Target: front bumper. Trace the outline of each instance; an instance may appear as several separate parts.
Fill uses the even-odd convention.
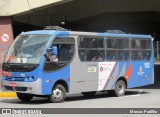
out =
[[[36,81],[32,82],[24,82],[12,81],[8,81],[2,80],[2,91],[10,91],[17,92],[26,93],[38,95],[42,95],[42,81],[39,77]],[[14,87],[9,85],[12,83],[14,83],[17,85]]]

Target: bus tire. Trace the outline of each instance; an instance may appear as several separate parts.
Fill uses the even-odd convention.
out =
[[[125,94],[126,86],[125,82],[122,80],[118,80],[116,84],[115,83],[115,87],[114,92],[115,96],[119,97],[124,95]]]
[[[58,84],[55,86],[54,87],[52,91],[52,93],[49,97],[50,102],[57,103],[63,102],[66,96],[66,90],[63,85],[59,84]]]
[[[96,91],[91,91],[93,92],[80,92],[85,96],[90,97],[95,95],[96,93]]]
[[[33,97],[34,96],[30,94],[20,93],[16,92],[18,93],[16,93],[18,98],[22,101],[26,102],[30,101]]]

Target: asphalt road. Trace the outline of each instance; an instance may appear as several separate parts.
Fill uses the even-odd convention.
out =
[[[23,102],[21,101],[17,98],[0,98],[0,108],[4,109],[5,108],[25,108],[23,109],[30,108],[160,108],[160,88],[153,86],[148,86],[150,87],[145,87],[137,89],[129,89],[126,91],[126,95],[122,97],[118,97],[108,96],[107,92],[100,93],[93,97],[86,97],[80,94],[68,95],[66,99],[63,103],[51,103],[45,98],[36,97],[29,102]],[[84,115],[83,113],[83,116],[84,117],[97,117],[101,116],[102,117],[159,117],[160,115],[158,114],[106,114],[108,115],[100,114],[93,114],[89,115],[89,114]],[[22,115],[25,117],[31,116],[40,117],[44,116],[47,117],[54,116],[50,114],[51,115]],[[66,114],[65,113],[65,117],[81,117],[82,115]],[[64,114],[59,114],[55,116],[58,117],[64,117]],[[19,117],[23,116],[20,114],[17,115],[15,115],[13,116]],[[7,113],[6,117],[10,116]],[[4,114],[3,117],[5,117]]]
[[[95,95],[97,96],[91,97],[86,97],[80,94],[68,95],[66,99],[63,103],[51,103],[46,99],[48,98],[42,98],[38,97],[34,98],[29,102],[22,102],[17,98],[0,98],[0,107],[3,108],[160,108],[160,89],[142,88],[144,89],[129,89],[126,91],[126,95],[122,97],[118,97],[108,96],[106,92]]]

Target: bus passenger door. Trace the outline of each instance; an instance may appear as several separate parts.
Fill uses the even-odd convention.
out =
[[[98,88],[99,62],[104,61],[105,53],[104,44],[105,40],[104,37],[89,36],[87,37],[83,36],[85,37],[78,37],[75,45],[76,45],[76,53],[74,57],[73,61],[71,64],[71,81],[70,88],[71,92],[75,93],[78,92],[83,92],[98,91]]]
[[[55,38],[53,42],[47,50],[46,58],[43,70],[44,70],[44,72],[43,77],[45,81],[43,85],[43,92],[45,92],[45,94],[50,94],[52,90],[54,84],[58,82],[59,83],[63,83],[60,85],[66,85],[63,87],[67,87],[66,91],[68,91],[68,90],[70,86],[70,63],[71,63],[74,56],[75,50],[74,52],[75,39],[73,37],[65,36],[59,36]]]

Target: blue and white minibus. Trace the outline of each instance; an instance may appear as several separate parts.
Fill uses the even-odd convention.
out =
[[[23,101],[29,101],[35,96],[47,96],[51,102],[61,102],[66,98],[66,94],[70,94],[81,93],[86,96],[92,96],[98,91],[108,91],[113,93],[117,96],[123,96],[127,88],[131,88],[149,85],[154,83],[154,64],[153,41],[152,37],[149,35],[142,35],[132,34],[116,33],[113,31],[101,33],[68,31],[61,28],[56,28],[51,26],[46,28],[43,30],[24,32],[17,36],[15,40],[11,46],[7,54],[3,63],[2,70],[2,87],[4,91],[12,91],[16,92],[19,99]]]

